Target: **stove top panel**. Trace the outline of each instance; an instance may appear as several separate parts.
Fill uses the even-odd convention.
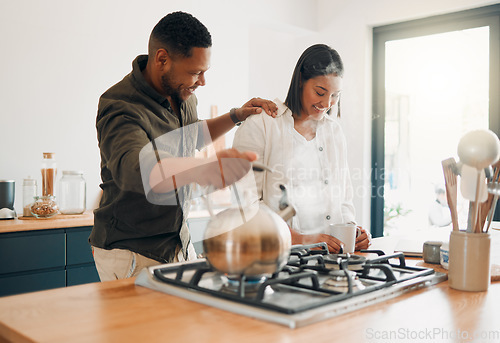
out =
[[[160,265],[143,270],[136,280],[136,284],[205,304],[245,315],[286,325],[292,328],[308,324],[357,309],[426,286],[446,280],[446,274],[436,273],[433,269],[407,266],[403,254],[384,255],[381,251],[361,251],[378,254],[375,258],[349,254],[333,255],[329,254],[325,243],[304,246],[294,246],[288,263],[279,273],[248,279],[243,276],[228,277],[212,269],[208,262],[204,259],[181,263]]]

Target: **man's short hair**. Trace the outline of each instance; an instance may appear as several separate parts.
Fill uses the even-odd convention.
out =
[[[198,19],[187,13],[178,11],[168,14],[159,21],[153,29],[150,37],[149,48],[149,54],[154,54],[160,48],[164,48],[172,56],[190,57],[192,52],[193,47],[207,48],[212,46],[212,41],[211,36],[208,30]]]

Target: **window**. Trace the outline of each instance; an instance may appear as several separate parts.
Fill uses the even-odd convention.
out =
[[[374,28],[373,33],[373,99],[372,152],[372,187],[371,230],[374,237],[390,234],[391,230],[417,230],[431,225],[447,226],[447,218],[429,221],[429,211],[444,187],[444,180],[440,162],[449,157],[456,157],[456,147],[461,136],[470,129],[489,128],[499,135],[500,127],[499,84],[500,80],[499,55],[500,19],[500,4],[467,11]],[[467,221],[468,204],[459,195],[460,221]]]

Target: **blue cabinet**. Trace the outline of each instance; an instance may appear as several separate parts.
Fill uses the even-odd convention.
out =
[[[68,266],[66,270],[66,286],[72,286],[92,282],[96,282],[100,281],[96,268],[94,264],[86,264],[88,265]]]
[[[88,241],[91,231],[92,227],[81,227],[83,228],[66,229],[66,249],[67,265],[73,265],[89,263],[94,263],[91,246]]]
[[[82,227],[80,228],[66,229],[66,286],[70,286],[87,283],[100,281],[95,265],[91,247],[88,241],[92,228],[93,227]]]
[[[8,233],[0,235],[0,275],[19,272],[26,272],[44,269],[57,268],[62,268],[64,271],[65,263],[65,233],[63,229],[56,230],[44,230],[25,232]]]
[[[26,273],[22,273],[7,275],[0,275],[0,296],[10,295],[22,293],[31,292],[62,287],[66,287],[66,273],[64,268],[62,269]]]
[[[30,231],[0,234],[0,296],[16,294],[99,281],[88,240],[92,227],[74,228]]]

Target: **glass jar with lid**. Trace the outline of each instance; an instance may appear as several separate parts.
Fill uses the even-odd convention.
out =
[[[35,200],[34,198],[37,194],[37,183],[35,179],[32,179],[29,175],[28,178],[24,179],[23,184],[23,216],[25,217],[32,216],[31,209],[32,204]]]
[[[55,196],[50,195],[48,196],[35,196],[34,201],[31,205],[30,209],[32,214],[37,218],[48,218],[54,216],[58,214],[58,206],[55,200]]]
[[[86,182],[81,171],[63,171],[59,184],[58,204],[60,213],[65,214],[82,214],[86,209]]]

